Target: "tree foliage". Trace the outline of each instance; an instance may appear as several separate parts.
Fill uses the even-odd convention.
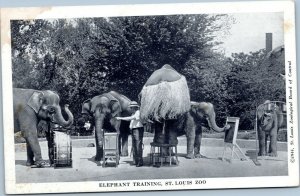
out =
[[[227,77],[228,85],[228,95],[227,103],[232,107],[229,114],[233,116],[241,116],[241,126],[247,129],[253,128],[254,124],[255,114],[257,106],[265,102],[265,100],[278,101],[285,101],[285,81],[281,78],[280,73],[284,72],[284,66],[283,62],[271,63],[270,58],[266,53],[264,49],[254,52],[250,52],[250,54],[238,53],[240,54],[233,54],[230,59],[230,63],[232,66],[231,71]],[[285,59],[282,55],[278,60]]]
[[[213,49],[220,44],[217,34],[226,31],[230,28],[229,17],[225,15],[210,15],[202,14],[196,15],[145,16],[131,17],[89,18],[65,19],[33,20],[16,20],[11,22],[12,45],[13,87],[40,89],[50,89],[58,92],[61,97],[62,103],[69,103],[76,119],[80,118],[81,105],[84,100],[111,90],[116,90],[134,100],[138,100],[138,95],[146,81],[153,71],[167,63],[171,65],[179,72],[186,76],[190,90],[192,101],[209,101],[215,105],[218,115],[218,120],[223,123],[226,116],[231,115],[238,116],[243,115],[252,110],[255,105],[265,99],[283,99],[283,91],[281,82],[274,82],[275,68],[269,67],[262,63],[265,55],[263,50],[249,54],[235,54],[229,59]],[[253,120],[252,112],[244,117],[250,119],[247,123],[250,127]]]

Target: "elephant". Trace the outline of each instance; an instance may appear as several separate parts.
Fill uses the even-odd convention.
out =
[[[145,86],[148,86],[155,85],[164,81],[169,82],[173,82],[179,80],[181,77],[181,75],[172,67],[168,64],[165,64],[162,68],[155,71],[148,79],[145,84]]]
[[[21,131],[26,141],[27,147],[27,160],[26,165],[29,166],[36,164],[37,167],[43,167],[46,163],[42,158],[41,149],[38,140],[37,126],[40,120],[44,120],[48,122],[54,123],[66,128],[71,126],[74,120],[73,115],[66,104],[64,108],[66,113],[68,117],[68,121],[63,117],[60,105],[60,98],[58,94],[52,91],[48,90],[42,91],[30,89],[13,88],[13,99],[14,121],[14,129],[15,133]]]
[[[264,156],[268,155],[272,157],[276,157],[277,155],[277,141],[278,133],[279,129],[285,127],[286,125],[286,117],[283,113],[282,108],[281,108],[274,102],[267,100],[264,104],[260,105],[257,109],[257,128],[259,145],[259,149],[258,156]],[[269,152],[267,145],[268,137],[270,137]]]
[[[177,143],[177,137],[179,136],[186,135],[187,139],[187,153],[186,158],[190,159],[197,158],[201,158],[200,150],[202,135],[202,126],[207,126],[213,130],[217,132],[222,132],[230,128],[229,124],[222,127],[218,127],[215,120],[216,115],[215,113],[213,104],[206,102],[191,102],[191,108],[188,112],[181,115],[176,119],[170,120],[165,121],[165,134],[162,134],[163,124],[158,122],[154,122],[154,127],[155,131],[154,142],[163,143]]]
[[[103,138],[104,134],[102,130],[110,132],[115,132],[119,133],[119,152],[121,156],[128,156],[128,137],[130,133],[129,122],[125,121],[120,121],[115,118],[118,117],[122,117],[129,116],[132,112],[129,107],[131,100],[125,96],[114,91],[110,91],[110,92],[99,95],[85,101],[82,105],[82,114],[88,114],[94,118],[95,130],[96,152],[95,161],[103,161]]]
[[[187,145],[188,149],[187,158],[193,158],[195,153],[197,157],[200,156],[200,145],[202,132],[200,122],[207,118],[212,128],[218,131],[224,131],[225,127],[220,129],[215,122],[215,113],[212,104],[203,102],[199,103],[191,102],[189,90],[185,76],[178,73],[170,64],[166,64],[159,69],[153,72],[144,85],[139,95],[141,106],[140,112],[142,121],[153,121],[155,131],[154,140],[155,143],[159,143],[176,145],[178,142],[177,137],[180,135],[186,134],[188,139]],[[165,152],[167,149],[163,149]],[[193,155],[194,148],[195,150]]]

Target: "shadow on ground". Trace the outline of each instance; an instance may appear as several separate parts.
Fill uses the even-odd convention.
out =
[[[28,161],[25,160],[15,160],[15,165],[17,165],[26,166],[26,162]]]
[[[95,165],[100,166],[101,166],[100,161],[96,161],[95,158],[95,156],[92,157],[87,159],[89,161],[95,163]]]
[[[257,159],[257,151],[255,150],[247,150],[245,155],[251,159],[251,160],[256,159]]]

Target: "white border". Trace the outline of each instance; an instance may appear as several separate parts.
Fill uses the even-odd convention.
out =
[[[5,171],[6,193],[16,194],[23,193],[76,192],[93,192],[116,191],[166,190],[187,189],[208,189],[231,188],[272,187],[299,186],[298,136],[297,90],[296,85],[297,81],[296,74],[295,24],[294,1],[261,1],[259,2],[227,2],[217,3],[159,4],[137,5],[119,5],[59,7],[27,8],[7,8],[1,9],[1,35],[2,63],[3,109],[4,113],[3,117],[4,133]],[[194,185],[190,186],[165,186],[159,187],[151,186],[143,188],[134,186],[105,189],[98,187],[99,182],[94,182],[42,183],[36,183],[16,184],[15,173],[15,152],[13,147],[14,141],[12,99],[12,83],[10,29],[10,20],[15,19],[35,19],[58,18],[99,17],[126,16],[157,15],[187,14],[220,13],[248,13],[251,12],[284,12],[284,33],[285,47],[286,73],[289,73],[288,60],[292,62],[292,75],[287,78],[292,80],[293,84],[286,83],[286,87],[293,86],[292,96],[294,125],[288,124],[288,126],[293,126],[294,132],[295,160],[292,164],[289,160],[288,168],[289,176],[277,177],[279,176],[263,177],[223,178],[208,178],[199,180],[207,180],[206,184],[199,186]],[[291,144],[288,147],[288,159],[291,160]],[[171,180],[152,180],[153,181],[159,181],[163,183]],[[291,111],[289,107],[286,108],[289,115]],[[291,137],[290,130],[287,137]],[[291,119],[288,114],[288,121]],[[138,181],[143,183],[143,180]],[[150,180],[144,180],[149,182]]]

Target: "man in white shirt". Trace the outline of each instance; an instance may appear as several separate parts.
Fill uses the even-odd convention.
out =
[[[143,153],[143,140],[144,130],[143,125],[140,120],[140,112],[138,103],[134,101],[132,101],[129,106],[133,112],[133,115],[128,117],[116,117],[117,120],[122,120],[131,121],[130,124],[130,128],[132,132],[132,137],[133,157],[133,163],[137,166],[135,167],[139,167],[143,166],[143,157],[142,159]]]

